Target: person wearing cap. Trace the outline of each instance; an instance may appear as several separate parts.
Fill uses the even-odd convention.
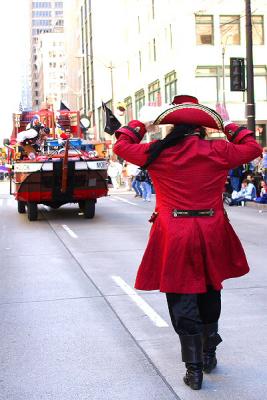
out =
[[[140,143],[151,125],[135,120],[130,121],[127,126],[117,128],[115,135],[117,139],[113,151],[122,158],[147,170],[154,184],[156,195],[156,207],[150,221],[153,222],[148,243],[136,276],[135,288],[146,291],[157,290],[166,293],[168,307],[173,326],[180,339],[182,356],[186,368],[185,383],[192,389],[200,389],[202,385],[203,372],[210,373],[216,366],[216,347],[222,340],[218,332],[218,322],[221,310],[221,296],[222,282],[227,279],[239,277],[249,272],[249,268],[243,248],[229,221],[223,206],[222,194],[229,169],[235,168],[259,156],[262,150],[254,138],[253,132],[230,121],[225,108],[221,110],[221,114],[199,103],[196,97],[184,95],[175,97],[173,103],[162,111],[153,121],[153,125],[172,125],[172,129],[164,139],[146,143]],[[228,140],[205,140],[205,127],[224,132]],[[200,192],[196,189],[200,186],[204,189]]]

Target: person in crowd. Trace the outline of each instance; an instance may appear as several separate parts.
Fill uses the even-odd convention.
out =
[[[225,183],[223,193],[223,202],[228,205],[231,201],[232,200],[231,195],[233,191],[230,179],[230,176],[228,175],[226,180]]]
[[[128,174],[128,163],[124,161],[122,165],[122,169],[121,178],[123,184],[126,190],[129,191],[131,190],[130,178]]]
[[[185,384],[195,391],[202,388],[203,371],[209,374],[216,366],[216,347],[222,340],[218,332],[218,322],[221,310],[221,295],[222,283],[225,279],[238,277],[248,273],[249,268],[243,248],[227,217],[223,206],[222,195],[228,171],[248,162],[261,154],[261,148],[254,138],[252,131],[230,122],[226,110],[221,106],[221,113],[226,123],[217,112],[199,103],[196,97],[183,95],[174,97],[173,103],[149,120],[142,119],[129,121],[128,126],[120,127],[115,133],[117,140],[114,146],[114,152],[128,161],[148,170],[154,185],[156,194],[156,208],[150,220],[153,224],[151,230],[149,240],[137,273],[135,288],[142,290],[159,290],[166,294],[170,316],[174,329],[180,338],[182,357],[186,367]],[[173,125],[166,138],[148,143],[140,143],[147,131],[158,125]],[[204,126],[224,132],[228,140],[204,140],[206,132]]]
[[[248,179],[244,179],[242,182],[241,186],[241,190],[237,192],[238,191],[233,191],[232,194],[232,201],[228,204],[231,206],[237,205],[241,205],[247,201],[252,201],[256,198],[257,192],[256,194],[256,189],[254,185]]]
[[[143,201],[151,202],[152,192],[152,184],[151,179],[149,175],[147,170],[145,170],[141,169],[139,173],[137,174],[136,179],[141,182],[142,197]]]
[[[254,199],[255,202],[265,204],[267,203],[267,185],[264,181],[263,178],[260,183],[261,186],[260,195]]]
[[[122,165],[117,161],[113,159],[111,159],[109,163],[108,170],[108,176],[110,176],[112,184],[114,189],[119,189],[120,187],[120,179],[122,171]]]
[[[230,181],[232,189],[232,191],[239,191],[241,186],[241,182],[242,176],[243,166],[237,166],[239,167],[230,170],[229,173]]]
[[[135,165],[130,163],[127,163],[127,168],[126,166],[127,171],[128,181],[129,190],[131,191],[133,189],[135,193],[135,197],[140,197],[142,193],[141,194],[141,189],[139,186],[137,189],[135,185],[133,185],[135,179],[138,172],[138,166]]]
[[[141,182],[138,176],[139,170],[138,166],[133,164],[131,164],[132,183],[132,187],[135,192],[135,197],[138,198],[138,197],[142,198],[142,191]]]
[[[262,172],[263,178],[265,183],[267,183],[267,147],[265,147],[263,148],[262,159]]]
[[[250,191],[252,196],[252,198],[256,197],[257,195],[260,191],[260,180],[261,180],[259,176],[255,176],[254,174],[248,174],[246,178],[248,181],[248,191]]]

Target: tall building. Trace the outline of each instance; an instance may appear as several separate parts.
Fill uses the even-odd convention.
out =
[[[61,100],[65,97],[66,87],[66,74],[65,51],[64,33],[57,32],[53,33],[43,33],[38,36],[38,44],[37,51],[38,57],[37,61],[38,73],[38,88],[40,101],[53,105],[54,109],[58,109]]]
[[[64,29],[63,1],[57,1],[53,0],[49,1],[34,1],[30,0],[30,22],[31,48],[31,78],[32,100],[32,109],[38,109],[44,100],[39,86],[40,72],[38,68],[41,64],[39,59],[38,48],[40,48],[39,41],[39,36],[42,34],[46,34],[58,32],[62,33]]]

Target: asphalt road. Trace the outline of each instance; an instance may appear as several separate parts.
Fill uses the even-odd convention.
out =
[[[17,213],[15,200],[9,196],[6,184],[0,182],[0,216],[1,220],[0,241],[1,258],[0,277],[0,400],[9,400],[174,400],[208,399],[217,400],[267,400],[267,303],[266,299],[267,287],[267,212],[259,213],[256,208],[240,207],[228,208],[229,217],[243,244],[251,266],[251,272],[244,277],[225,282],[222,298],[223,302],[220,332],[224,342],[218,347],[218,367],[214,373],[205,377],[202,391],[194,392],[182,383],[184,367],[181,361],[179,340],[171,327],[164,294],[156,292],[133,292],[132,288],[137,268],[147,241],[150,225],[147,221],[153,209],[154,198],[150,204],[134,198],[132,193],[115,193],[98,201],[94,220],[87,220],[80,216],[77,205],[68,205],[54,211],[40,205],[39,221],[29,222],[26,216]]]

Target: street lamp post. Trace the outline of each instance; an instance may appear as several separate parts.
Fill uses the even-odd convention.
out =
[[[109,65],[106,67],[110,69],[110,74],[111,90],[111,107],[113,114],[114,112],[114,86],[113,73],[113,69],[116,67],[112,64],[112,60]]]
[[[251,7],[250,0],[245,0],[246,8],[246,48],[247,70],[247,100],[246,109],[247,123],[247,127],[255,133],[255,112],[254,89],[254,83],[253,60],[253,49],[252,34],[251,11]]]

